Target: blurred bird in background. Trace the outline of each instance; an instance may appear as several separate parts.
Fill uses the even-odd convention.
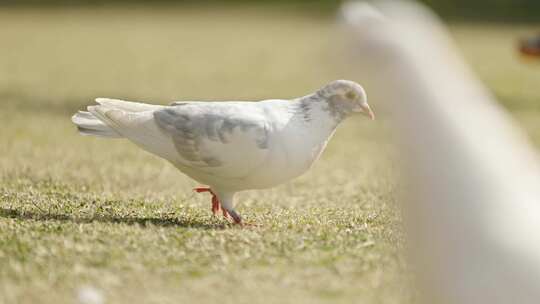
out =
[[[540,58],[540,32],[539,34],[533,37],[526,38],[521,40],[519,44],[519,50],[522,55],[529,57]]]

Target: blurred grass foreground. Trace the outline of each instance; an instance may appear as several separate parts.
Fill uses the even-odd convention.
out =
[[[0,118],[3,124],[0,133],[0,303],[89,303],[168,303],[413,303],[414,299],[400,249],[402,243],[399,215],[395,207],[394,154],[384,121],[351,120],[340,128],[320,161],[307,175],[275,189],[242,193],[238,198],[240,212],[250,221],[259,223],[261,228],[241,229],[228,226],[221,218],[212,218],[208,197],[191,193],[195,184],[167,163],[143,152],[125,141],[109,141],[79,136],[69,121],[72,113],[102,96],[166,104],[174,100],[208,100],[286,98],[303,95],[336,78],[354,79],[362,71],[350,71],[333,13],[313,14],[311,10],[290,10],[268,5],[199,6],[191,4],[167,6],[17,6],[0,8]],[[514,52],[515,39],[535,29],[531,25],[453,23],[451,30],[475,70],[527,130],[534,142],[540,143],[540,78],[539,65],[523,62]],[[377,112],[377,100],[371,104]]]

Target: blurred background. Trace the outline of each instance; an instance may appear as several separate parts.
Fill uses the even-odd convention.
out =
[[[339,130],[321,160],[308,175],[273,190],[241,193],[239,212],[264,227],[256,231],[228,229],[210,215],[207,197],[193,196],[190,189],[198,185],[178,173],[172,166],[123,142],[80,137],[70,122],[71,115],[100,96],[165,104],[177,100],[257,100],[271,98],[291,98],[308,94],[333,79],[358,80],[360,71],[353,70],[346,40],[336,18],[340,1],[149,1],[1,0],[0,5],[0,261],[0,303],[176,303],[180,301],[235,303],[414,303],[415,293],[408,285],[409,275],[400,250],[402,246],[401,219],[395,207],[395,153],[383,114],[375,124],[365,120],[349,120]],[[483,82],[525,130],[535,144],[540,146],[540,60],[519,53],[520,40],[534,38],[540,30],[540,0],[428,0],[424,1],[443,17],[465,58]],[[370,100],[376,114],[378,100]]]
[[[484,20],[498,20],[506,22],[511,21],[539,21],[538,12],[540,8],[538,1],[530,0],[482,0],[474,1],[458,0],[454,1],[444,0],[422,0],[421,2],[426,4],[437,11],[440,15],[450,18],[463,20],[481,18]],[[192,5],[249,5],[258,4],[279,5],[292,7],[296,6],[315,10],[320,9],[331,9],[336,8],[340,5],[341,1],[328,0],[294,0],[290,1],[280,0],[257,0],[255,1],[243,0],[221,1],[215,0],[196,1],[194,0],[159,0],[152,1],[152,5],[169,5],[173,4]],[[38,0],[4,0],[3,4],[11,6],[84,6],[109,5],[143,4],[147,2],[142,0],[48,0],[42,1]],[[323,14],[329,14],[332,11],[328,11]]]

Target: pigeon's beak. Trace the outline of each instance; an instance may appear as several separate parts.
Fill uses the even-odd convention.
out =
[[[364,104],[360,106],[361,108],[361,113],[366,116],[370,118],[371,120],[375,120],[375,116],[373,112],[369,106],[368,104]]]

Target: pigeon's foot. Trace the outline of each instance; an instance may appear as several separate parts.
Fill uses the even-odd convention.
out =
[[[223,209],[223,214],[228,213],[226,214],[230,215],[236,225],[237,224],[243,226],[243,223],[241,218],[239,214],[233,209],[227,210],[228,209]],[[226,215],[225,217],[227,217]]]
[[[227,210],[227,209],[222,207],[218,197],[217,196],[211,189],[212,188],[196,188],[193,190],[199,193],[209,192],[212,196],[212,208],[211,208],[213,215],[217,215],[221,208],[222,212],[222,213],[225,218],[229,218],[229,216],[232,218],[235,224],[243,225],[241,217],[238,214],[234,209]]]

